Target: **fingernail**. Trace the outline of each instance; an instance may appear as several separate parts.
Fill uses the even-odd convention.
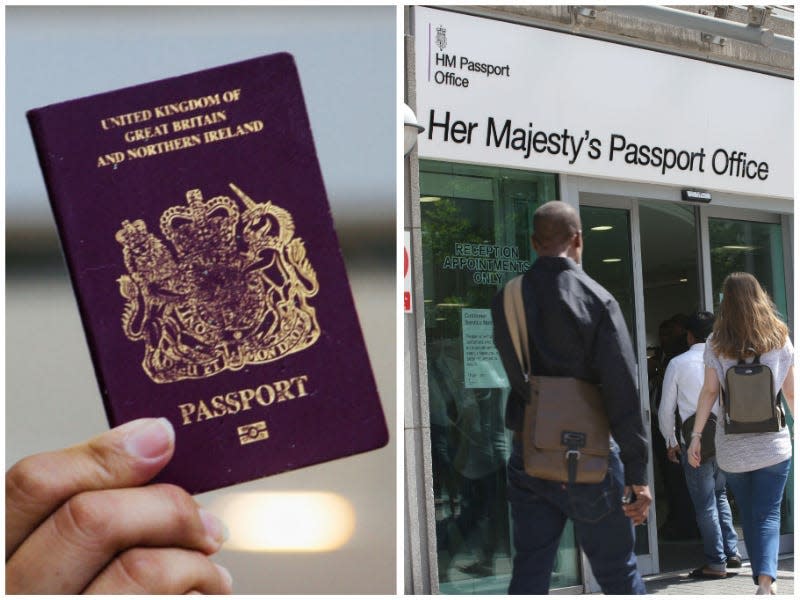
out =
[[[232,585],[233,581],[230,572],[226,568],[221,565],[214,563],[216,567],[225,581],[228,588],[232,590]]]
[[[132,456],[144,459],[153,459],[163,456],[174,444],[175,433],[171,423],[164,417],[156,419],[139,419],[124,425],[127,429],[125,437],[125,450]]]
[[[208,537],[212,540],[215,545],[220,545],[229,539],[229,531],[223,522],[217,517],[210,512],[200,507],[199,513]]]

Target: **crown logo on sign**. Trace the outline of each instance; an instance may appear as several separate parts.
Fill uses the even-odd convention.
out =
[[[303,240],[295,236],[295,225],[290,212],[269,202],[259,204],[231,183],[230,187],[244,206],[244,211],[229,196],[218,196],[205,202],[199,189],[186,193],[187,205],[170,207],[161,215],[159,226],[168,244],[149,232],[143,220],[123,221],[115,237],[122,247],[123,259],[128,272],[118,279],[121,294],[125,300],[122,321],[123,332],[129,340],[144,342],[143,369],[154,382],[163,383],[208,377],[225,370],[238,370],[249,364],[267,363],[309,347],[319,338],[320,330],[315,309],[307,303],[319,290],[316,274],[307,257]]]

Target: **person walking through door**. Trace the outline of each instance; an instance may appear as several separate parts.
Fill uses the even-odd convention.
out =
[[[702,432],[720,390],[726,390],[725,373],[742,359],[752,362],[755,357],[772,371],[774,390],[782,390],[789,409],[793,412],[794,393],[793,376],[793,346],[786,326],[780,318],[774,305],[753,275],[739,272],[728,275],[723,283],[723,295],[713,333],[707,342],[704,354],[705,373],[689,450],[689,464],[698,469],[701,463]],[[789,429],[784,425],[779,431],[756,433],[727,433],[724,426],[717,427],[715,439],[717,462],[726,475],[728,486],[733,493],[740,512],[745,541],[758,594],[776,594],[781,499],[791,466],[792,450]]]
[[[727,567],[738,568],[742,563],[737,549],[738,537],[733,527],[731,510],[727,499],[724,473],[719,469],[714,456],[708,456],[697,469],[689,465],[685,450],[689,440],[677,439],[675,428],[675,411],[677,406],[681,423],[690,423],[696,412],[699,394],[703,384],[704,368],[703,357],[706,339],[712,331],[714,315],[708,312],[698,312],[689,317],[687,324],[687,338],[689,349],[671,360],[665,371],[658,417],[661,434],[666,441],[667,460],[682,465],[689,494],[694,505],[696,521],[701,534],[706,564],[692,571],[690,577],[715,579],[727,577]],[[714,416],[719,415],[716,404],[711,411]]]
[[[663,483],[661,487],[656,486],[656,494],[660,492],[666,503],[666,518],[658,529],[658,541],[694,540],[701,537],[696,521],[694,506],[688,490],[685,476],[679,461],[671,461],[668,457],[666,439],[662,434],[659,427],[659,417],[664,377],[671,361],[688,350],[687,339],[687,325],[689,317],[680,313],[661,323],[658,334],[660,345],[656,364],[651,377],[649,377],[651,400],[651,437],[653,452],[654,481]],[[700,382],[702,384],[702,360]],[[659,504],[659,518],[662,508]]]

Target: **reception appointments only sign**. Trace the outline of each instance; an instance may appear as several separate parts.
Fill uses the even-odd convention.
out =
[[[791,80],[633,47],[440,10],[415,7],[417,119],[427,130],[419,138],[419,157],[510,167],[784,198],[793,198],[793,93]]]

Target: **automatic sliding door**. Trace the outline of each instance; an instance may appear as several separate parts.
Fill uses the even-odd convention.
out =
[[[584,270],[611,293],[619,304],[630,334],[635,354],[637,354],[637,339],[634,267],[631,232],[631,211],[627,209],[582,205],[580,211],[585,247],[582,260]],[[649,530],[648,523],[636,527],[636,554],[641,557],[650,555]]]

